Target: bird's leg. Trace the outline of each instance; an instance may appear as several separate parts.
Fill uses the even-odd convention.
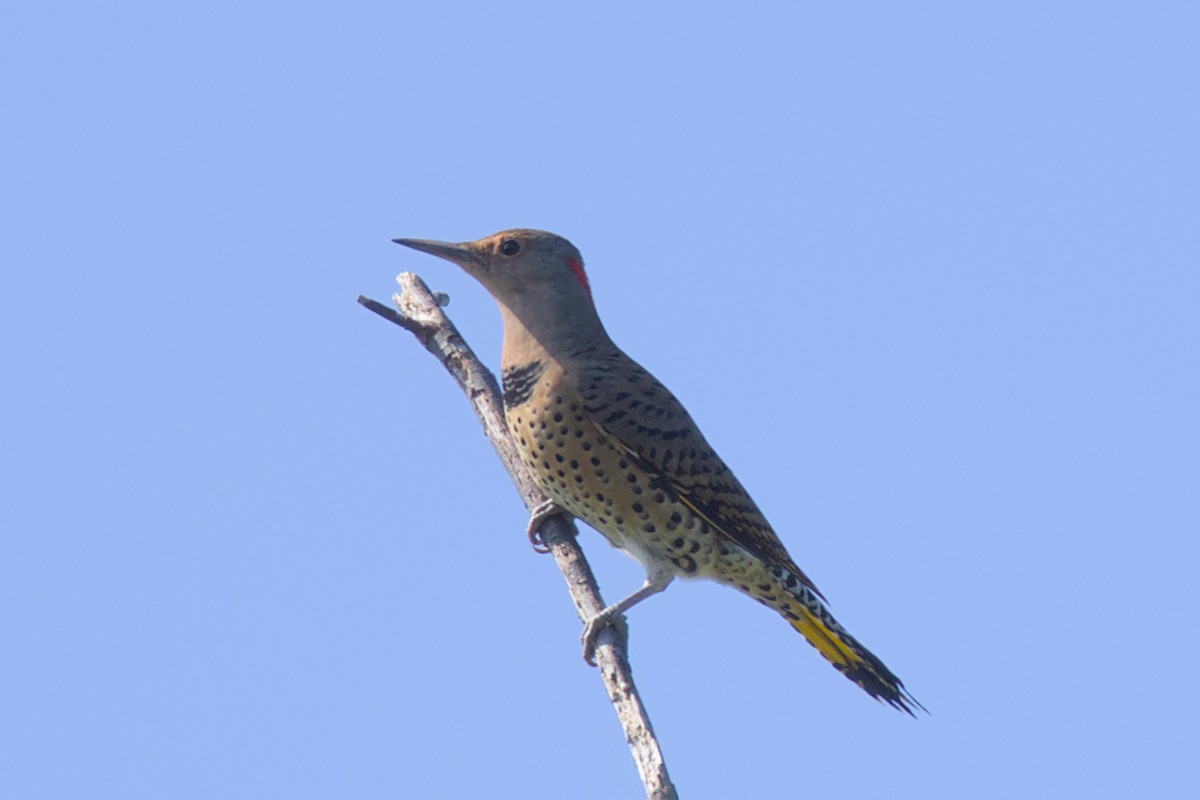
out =
[[[550,553],[550,548],[546,545],[541,533],[540,529],[544,522],[553,516],[561,514],[569,514],[552,500],[547,499],[537,505],[532,511],[527,530],[528,537],[535,551],[539,553]]]
[[[584,659],[590,666],[596,666],[594,658],[597,636],[604,627],[611,624],[624,623],[623,614],[633,606],[649,597],[666,589],[674,578],[674,572],[668,568],[659,567],[653,570],[648,570],[646,580],[640,588],[625,598],[603,609],[586,622],[582,638]]]

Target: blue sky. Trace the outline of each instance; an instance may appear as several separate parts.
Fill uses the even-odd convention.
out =
[[[580,660],[579,625],[553,563],[527,546],[523,510],[464,401],[440,367],[410,337],[355,305],[359,293],[387,300],[395,273],[414,269],[451,296],[450,315],[486,359],[498,362],[500,319],[485,292],[449,265],[389,243],[396,236],[467,240],[517,225],[555,230],[581,247],[609,333],[680,396],[846,625],[894,669],[933,715],[914,721],[870,701],[765,608],[715,584],[679,583],[631,613],[632,662],[677,785],[684,797],[1188,797],[1195,788],[1199,504],[1200,14],[1193,3],[765,3],[739,8],[635,4],[25,4],[9,8],[0,38],[3,102],[0,329],[6,382],[0,462],[0,794],[11,798],[639,797],[636,773],[596,674]],[[582,540],[610,600],[638,585],[639,567],[587,530]]]

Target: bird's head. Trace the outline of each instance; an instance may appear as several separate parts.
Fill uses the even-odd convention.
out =
[[[443,258],[456,264],[483,284],[502,307],[502,311],[513,316],[540,340],[546,334],[561,337],[569,328],[600,328],[582,258],[578,249],[563,237],[548,232],[531,229],[511,229],[472,242],[454,243],[431,240],[402,238],[394,239],[396,243]]]
[[[506,302],[519,295],[531,293],[552,296],[561,302],[585,300],[590,303],[590,290],[580,252],[569,241],[552,233],[531,229],[513,229],[498,233],[473,242],[453,243],[430,240],[399,238],[393,242],[452,261],[477,279],[499,300]]]

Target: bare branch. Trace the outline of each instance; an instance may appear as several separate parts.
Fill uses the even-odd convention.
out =
[[[466,394],[526,506],[531,511],[546,499],[524,468],[505,424],[500,389],[492,373],[481,363],[440,307],[439,300],[416,274],[404,272],[396,278],[403,291],[393,297],[398,312],[361,295],[358,302],[383,317],[413,333],[427,350],[439,359]],[[605,627],[598,636],[595,657],[607,692],[613,704],[650,800],[677,800],[678,795],[669,778],[666,766],[645,708],[635,686],[627,652],[627,628],[623,625]],[[581,620],[588,620],[605,607],[595,577],[577,542],[577,530],[570,518],[557,514],[541,525],[541,537],[561,570]]]

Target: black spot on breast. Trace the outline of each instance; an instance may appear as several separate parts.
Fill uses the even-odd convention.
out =
[[[678,567],[688,574],[696,573],[697,565],[695,559],[690,556],[684,555],[683,556],[671,557],[670,560]]]

